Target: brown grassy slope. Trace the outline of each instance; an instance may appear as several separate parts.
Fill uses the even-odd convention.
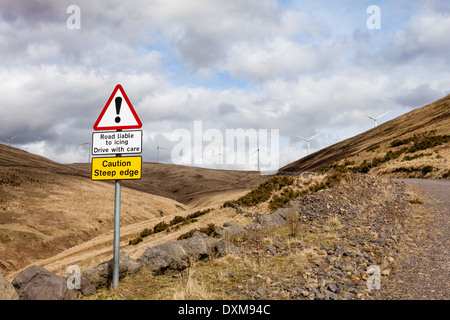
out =
[[[386,152],[390,150],[390,142],[396,139],[404,139],[413,136],[413,135],[436,130],[436,135],[450,135],[450,95],[426,106],[416,109],[408,113],[378,126],[372,129],[318,151],[281,168],[279,172],[299,172],[318,171],[323,167],[345,160],[354,161],[357,166],[364,160],[370,162],[375,157],[383,156]],[[435,168],[439,168],[439,161],[440,157],[436,157],[437,152],[443,157],[445,161],[441,160],[447,171],[449,168],[448,155],[449,143],[424,151],[425,152],[434,154],[428,157],[427,162]],[[397,174],[393,174],[394,169],[403,166],[414,166],[415,162],[402,162],[400,158],[398,161],[387,163],[377,168],[373,171],[380,175],[384,175],[402,177],[401,173]],[[381,146],[372,152],[366,150],[377,145]],[[435,172],[429,176],[436,178],[437,173]]]
[[[121,185],[137,190],[173,199],[182,203],[188,204],[199,203],[199,199],[225,193],[246,190],[256,187],[267,178],[254,171],[240,171],[208,169],[195,167],[167,164],[151,162],[143,162],[143,172],[141,180],[133,180],[123,181]],[[81,163],[67,165],[74,170],[82,172],[86,175],[90,176],[90,165]]]
[[[5,274],[19,269],[39,259],[47,258],[76,245],[110,231],[113,227],[114,205],[114,185],[98,182],[94,182],[87,178],[63,171],[56,165],[49,162],[48,168],[42,160],[40,167],[22,166],[0,166],[0,273]],[[122,207],[121,224],[125,226],[133,223],[142,222],[160,216],[162,210],[167,214],[177,214],[188,210],[184,205],[171,199],[153,195],[128,188],[122,188]]]
[[[109,248],[113,223],[114,201],[114,184],[101,181],[91,181],[89,164],[73,165],[63,165],[16,148],[0,144],[0,274],[9,274],[39,260],[47,259],[88,241],[108,234],[106,242]],[[249,188],[265,178],[255,173],[220,171],[160,164],[144,163],[144,178],[139,181],[123,181],[121,224],[123,228],[134,225],[137,233],[148,224],[156,219],[185,214],[192,209],[206,206],[232,199],[245,188]],[[190,200],[191,206],[174,200],[177,196],[182,199]],[[89,252],[92,248],[84,248],[82,252]]]
[[[44,168],[52,172],[57,172],[72,173],[76,174],[79,171],[69,166],[52,161],[44,157],[34,154],[28,152],[20,149],[0,144],[0,169],[5,167],[28,168]]]

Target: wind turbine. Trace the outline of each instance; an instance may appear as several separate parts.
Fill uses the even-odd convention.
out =
[[[166,150],[168,149],[160,146],[159,145],[155,137],[155,142],[157,146],[156,148],[157,152],[157,162],[159,162],[159,151],[160,149],[164,149]]]
[[[250,156],[257,152],[257,170],[259,173],[260,169],[260,159],[259,154],[260,150],[259,145],[256,150],[251,154],[250,155]]]
[[[366,116],[373,120],[374,122],[374,127],[378,126],[377,125],[377,120],[384,116],[392,111],[393,110],[389,110],[389,111],[377,117],[374,117],[365,113],[361,111],[361,113],[362,113]]]
[[[90,154],[91,156],[91,143],[90,141],[82,144],[80,144],[80,146],[85,145],[89,145],[88,154],[88,163],[92,162],[91,161]]]
[[[4,137],[1,137],[8,142],[8,146],[11,146],[11,141],[15,139],[17,136],[16,134],[16,136],[12,137],[14,138],[8,139]]]
[[[297,136],[302,139],[306,141],[307,143],[307,148],[308,152],[307,153],[309,156],[310,152],[310,141],[319,135],[322,132],[320,132],[318,133],[312,137],[308,139],[298,135]]]
[[[261,152],[259,151],[266,152],[266,151],[260,149],[259,144],[258,142],[257,148],[254,152],[249,155],[250,156],[256,153],[257,153],[257,171],[260,172],[260,158],[259,154]]]
[[[216,156],[215,154],[214,157],[220,156],[219,161],[219,170],[221,167],[222,158],[223,154],[221,152],[220,148],[219,147],[219,152]]]

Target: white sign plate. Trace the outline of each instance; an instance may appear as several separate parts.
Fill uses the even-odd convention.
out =
[[[127,131],[116,131],[94,132],[92,138],[92,155],[100,155],[123,154],[137,154],[142,153],[142,130],[131,130]]]

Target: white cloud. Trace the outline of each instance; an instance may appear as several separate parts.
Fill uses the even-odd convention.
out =
[[[390,109],[395,109],[389,116],[396,116],[448,92],[450,77],[446,67],[448,62],[450,19],[445,10],[438,11],[439,6],[414,5],[410,12],[391,3],[389,8],[399,13],[395,24],[383,19],[382,29],[377,33],[365,29],[366,8],[339,2],[338,14],[334,12],[337,7],[320,1],[295,7],[271,0],[221,1],[200,0],[185,2],[172,0],[98,1],[79,0],[77,4],[81,10],[81,30],[68,30],[66,25],[68,1],[29,1],[21,7],[16,2],[4,0],[0,9],[0,89],[2,96],[0,107],[0,134],[12,136],[19,134],[15,142],[20,146],[59,161],[84,161],[86,154],[80,144],[91,136],[92,126],[116,84],[121,83],[144,124],[144,159],[155,160],[155,138],[170,147],[169,137],[175,129],[191,129],[195,120],[203,121],[204,128],[228,129],[247,128],[279,129],[282,141],[281,165],[303,155],[305,146],[296,139],[296,134],[311,136],[319,131],[326,131],[315,142],[313,149],[323,147],[371,127],[366,119],[359,117],[357,110],[380,114]],[[170,154],[161,153],[161,160],[170,161]],[[384,5],[380,4],[383,18],[387,16]]]

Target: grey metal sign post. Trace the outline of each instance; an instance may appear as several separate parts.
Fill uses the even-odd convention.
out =
[[[114,234],[113,257],[113,282],[112,284],[113,288],[117,288],[119,281],[119,272],[120,250],[120,224],[121,202],[121,180],[115,180],[115,194],[114,217]]]

